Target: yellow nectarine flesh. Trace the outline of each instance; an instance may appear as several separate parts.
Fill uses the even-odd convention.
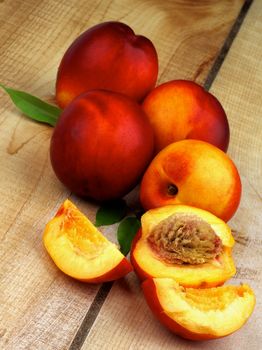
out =
[[[72,202],[66,200],[60,208],[55,216],[47,225],[44,232],[43,239],[45,247],[56,265],[66,274],[81,281],[93,283],[98,283],[117,279],[122,277],[132,270],[131,264],[128,261],[115,245],[107,240],[88,219]]]
[[[147,211],[141,218],[141,229],[137,234],[133,242],[131,252],[131,261],[138,275],[142,280],[153,277],[172,278],[185,287],[211,287],[223,284],[227,280],[234,275],[236,271],[231,252],[234,243],[234,239],[228,225],[220,219],[208,212],[201,209],[183,205],[169,205]],[[180,226],[176,228],[170,226],[169,231],[164,231],[167,220],[181,218],[186,222],[180,221]],[[152,244],[152,232],[156,231],[155,244]],[[159,235],[158,230],[162,228],[163,233]],[[206,233],[207,227],[210,232]],[[201,225],[196,225],[198,221]]]
[[[251,288],[245,284],[238,286],[231,286],[231,285],[213,288],[202,289],[188,288],[181,287],[177,282],[172,279],[166,278],[147,279],[142,286],[148,304],[157,318],[168,328],[175,333],[185,338],[193,340],[203,340],[219,338],[226,336],[234,332],[243,326],[252,313],[255,305],[255,295]]]

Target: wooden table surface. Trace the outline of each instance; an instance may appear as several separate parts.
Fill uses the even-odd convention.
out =
[[[51,168],[49,158],[49,144],[52,128],[29,120],[19,113],[10,101],[7,95],[0,91],[0,305],[0,349],[41,349],[45,350],[78,349],[180,349],[259,350],[262,346],[262,285],[261,281],[262,261],[262,155],[262,1],[226,0],[169,0],[0,0],[0,82],[12,87],[27,91],[49,101],[54,100],[54,89],[57,67],[65,50],[77,35],[92,25],[108,20],[119,20],[128,24],[138,33],[148,36],[154,43],[159,54],[160,66],[159,83],[178,78],[193,80],[205,86],[221,101],[228,115],[231,131],[229,154],[235,162],[241,175],[243,186],[242,201],[237,213],[229,223],[235,232],[236,244],[234,255],[237,266],[237,273],[231,283],[247,282],[254,288],[257,298],[256,308],[251,318],[241,330],[223,339],[201,343],[195,343],[183,340],[167,331],[152,316],[142,296],[138,280],[133,273],[118,282],[101,285],[87,285],[68,278],[57,269],[43,248],[42,233],[46,223],[54,214],[64,199],[69,197],[94,221],[96,207],[74,196],[59,183]],[[102,229],[107,236],[115,240],[116,225]]]

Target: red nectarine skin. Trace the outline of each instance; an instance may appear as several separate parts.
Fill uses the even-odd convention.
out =
[[[84,282],[97,284],[95,283],[102,283],[112,281],[119,279],[123,277],[132,271],[133,271],[133,268],[129,261],[125,258],[123,258],[123,260],[112,270],[96,278],[84,280],[83,279],[80,281]]]
[[[183,327],[169,317],[167,316],[160,303],[157,294],[155,284],[152,278],[146,280],[142,283],[142,287],[144,295],[149,306],[156,318],[171,331],[176,334],[181,336],[186,339],[195,340],[202,340],[215,339],[216,337],[209,334],[199,334],[193,333]]]
[[[123,93],[140,102],[155,85],[157,79],[158,69],[158,60],[156,51],[151,41],[145,37],[135,35],[132,29],[125,24],[118,22],[106,22],[92,27],[78,37],[71,45],[66,52],[60,64],[57,76],[56,91],[56,96],[58,104],[63,108],[76,96],[83,92],[95,89],[104,89]]]
[[[73,192],[81,196],[101,201],[119,198],[128,193],[138,182],[152,157],[153,149],[153,132],[141,108],[136,102],[125,96],[117,93],[99,90],[94,90],[81,95],[69,104],[60,117],[53,133],[50,150],[51,161],[54,171],[61,182]]]
[[[156,153],[171,143],[186,139],[196,139],[208,142],[226,152],[229,142],[229,126],[226,114],[222,106],[215,96],[204,90],[204,88],[192,81],[180,80],[174,80],[162,84],[154,89],[148,94],[143,103],[143,108],[147,115],[155,133],[155,147]]]

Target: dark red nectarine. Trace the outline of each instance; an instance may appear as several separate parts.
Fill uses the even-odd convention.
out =
[[[51,142],[50,153],[52,166],[59,180],[73,192],[81,196],[101,201],[119,198],[126,194],[137,184],[151,159],[153,151],[153,131],[142,109],[136,102],[121,94],[102,90],[93,90],[77,97],[64,110],[55,127]]]
[[[156,51],[151,41],[144,36],[136,35],[130,27],[120,22],[105,22],[92,27],[82,34],[73,42],[64,55],[58,70],[56,86],[56,98],[59,105],[63,108],[76,96],[83,92],[95,89],[104,89],[119,92],[127,95],[139,101],[143,99],[146,95],[155,85],[157,79],[158,69],[158,60]]]

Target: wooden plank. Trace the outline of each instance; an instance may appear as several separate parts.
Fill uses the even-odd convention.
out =
[[[99,286],[89,286],[73,281],[62,274],[56,269],[43,248],[41,237],[45,224],[52,216],[61,202],[70,194],[56,179],[51,169],[48,153],[51,128],[32,122],[19,115],[4,93],[0,91],[0,128],[1,132],[0,147],[0,190],[1,202],[0,219],[1,223],[0,232],[0,349],[64,349],[68,347],[91,304]],[[160,81],[176,78],[194,79],[199,82],[203,81],[244,1],[217,1],[211,5],[204,1],[142,2],[138,0],[110,1],[66,1],[15,0],[0,2],[0,54],[1,82],[11,86],[26,90],[48,100],[53,100],[54,83],[57,66],[65,49],[80,32],[92,25],[105,20],[121,20],[132,26],[138,32],[151,38],[155,44],[159,53],[160,63]],[[96,208],[90,204],[73,197],[74,202],[93,220]],[[113,331],[115,321],[109,314],[107,321]],[[113,228],[103,230],[108,236],[113,237]],[[102,336],[104,347],[108,340]],[[101,344],[93,338],[93,344]],[[117,306],[113,297],[112,306]],[[123,307],[120,311],[126,313],[123,302]],[[135,282],[131,288],[137,288]]]
[[[142,296],[138,281],[135,276],[130,274],[125,280],[115,283],[96,320],[86,340],[82,349],[148,349],[152,350],[157,349],[208,349],[233,350],[256,349],[261,348],[262,336],[261,328],[262,300],[262,285],[261,281],[262,273],[261,239],[262,221],[261,212],[262,206],[261,189],[262,162],[261,153],[262,145],[261,100],[262,88],[261,84],[262,68],[262,54],[261,50],[262,42],[262,9],[260,1],[255,1],[251,8],[229,53],[212,87],[211,91],[220,99],[228,114],[232,133],[229,153],[235,161],[241,173],[243,186],[243,194],[240,207],[236,215],[230,222],[231,227],[235,230],[236,245],[234,249],[234,255],[237,267],[237,273],[235,278],[229,282],[235,284],[247,282],[254,288],[257,298],[257,305],[251,318],[242,329],[230,336],[216,341],[195,343],[185,341],[171,334],[154,319]]]

